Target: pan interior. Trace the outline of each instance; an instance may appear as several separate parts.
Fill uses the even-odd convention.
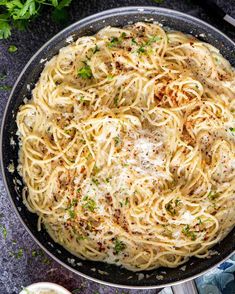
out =
[[[147,272],[135,273],[119,267],[99,262],[85,261],[79,259],[71,254],[51,239],[45,230],[37,232],[37,216],[29,212],[23,204],[21,196],[23,186],[21,177],[18,174],[16,169],[18,160],[18,145],[16,133],[17,129],[15,118],[17,112],[24,99],[31,99],[29,88],[32,89],[37,81],[44,66],[43,60],[50,60],[54,55],[58,53],[59,49],[67,45],[66,39],[71,36],[75,39],[85,35],[92,35],[105,26],[122,26],[139,21],[158,22],[169,29],[181,31],[195,36],[202,40],[207,42],[219,49],[223,56],[231,62],[233,66],[235,61],[232,55],[234,51],[234,43],[216,29],[198,20],[191,17],[174,11],[152,7],[130,7],[125,8],[110,10],[87,18],[72,25],[57,35],[42,47],[34,57],[29,62],[18,79],[10,97],[3,121],[2,130],[2,167],[8,192],[20,218],[39,244],[50,254],[64,265],[76,272],[101,282],[118,286],[146,288],[147,287],[162,287],[168,284],[194,277],[215,265],[232,253],[234,249],[235,229],[220,243],[212,249],[219,253],[215,255],[210,259],[201,260],[203,259],[192,258],[182,267],[176,269],[166,268],[161,268],[153,270]],[[7,167],[13,163],[15,167],[15,171],[10,173]]]

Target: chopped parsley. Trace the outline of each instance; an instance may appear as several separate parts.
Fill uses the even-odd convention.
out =
[[[11,53],[15,53],[18,49],[15,45],[10,45],[8,49],[8,52]]]
[[[142,45],[137,49],[137,53],[140,54],[141,53],[145,53],[145,47],[144,49],[145,45]]]
[[[0,73],[0,81],[1,81],[5,80],[7,76],[5,72],[4,73]]]
[[[169,203],[168,202],[165,206],[166,210],[172,215],[174,215],[172,216],[176,215],[176,210],[175,208],[181,204],[181,203],[180,199],[175,199],[174,204],[172,199]]]
[[[235,132],[235,128],[230,127],[229,129],[231,132]]]
[[[93,182],[97,187],[99,184],[99,183],[98,179],[94,178],[92,178],[91,182],[92,180],[92,184]]]
[[[0,225],[0,229],[1,227],[2,229],[3,238],[6,239],[7,235],[7,230],[5,226],[4,225]]]
[[[114,248],[115,253],[118,254],[126,248],[126,246],[123,242],[118,240],[119,239],[115,239]]]
[[[197,217],[198,221],[198,224],[201,225],[202,223],[202,221],[200,217]]]
[[[117,95],[114,99],[114,104],[117,108],[118,106],[118,97]]]
[[[210,191],[208,195],[208,199],[211,201],[213,201],[217,198],[219,197],[219,193],[214,192]]]
[[[78,203],[78,199],[74,199],[76,198],[72,199],[70,206],[68,208],[68,213],[71,219],[72,218],[74,219],[76,217],[76,213],[74,209],[74,208],[77,204]]]
[[[37,257],[38,255],[37,251],[35,250],[33,250],[31,254],[33,258],[34,257]]]
[[[179,206],[181,204],[181,200],[180,199],[176,199],[175,202],[175,206]]]
[[[128,205],[129,201],[129,199],[127,197],[125,200],[125,205]]]
[[[111,177],[107,177],[105,180],[106,183],[109,183],[111,179]]]
[[[92,199],[87,196],[85,196],[83,200],[85,202],[82,206],[83,208],[92,211],[90,212],[94,212],[96,208],[96,202]]]
[[[121,137],[117,136],[115,137],[114,138],[115,146],[119,145],[120,143],[120,138]]]
[[[77,205],[78,201],[78,199],[74,198],[71,203],[71,205],[72,207],[76,205]]]
[[[144,43],[140,44],[140,46],[137,50],[138,55],[139,54],[147,52],[146,51],[146,47],[152,46],[151,45],[155,42],[161,40],[161,37],[156,36],[152,36]]]
[[[78,140],[81,142],[79,143],[85,144],[87,142],[83,139]]]
[[[7,91],[11,90],[13,88],[11,86],[5,85],[1,85],[0,88],[0,90]]]
[[[132,44],[138,45],[138,44],[135,38],[132,38]]]
[[[49,260],[46,256],[42,261],[42,263],[46,265],[50,265],[51,264],[51,260]]]
[[[124,32],[123,31],[121,35],[118,39],[118,37],[111,37],[111,39],[109,43],[106,45],[109,47],[114,47],[120,45],[125,37],[126,37],[126,33]]]
[[[99,47],[96,45],[93,51],[93,55],[94,54],[99,51],[100,51]]]
[[[78,98],[80,102],[83,102],[84,100],[84,96],[79,96]]]
[[[24,30],[31,21],[40,16],[42,11],[44,7],[48,9],[51,13],[53,20],[64,24],[69,17],[68,13],[65,8],[71,4],[72,0],[28,0],[21,1],[23,0],[1,0],[0,3],[1,8],[0,23],[0,39],[2,39],[10,37],[12,29],[15,28],[19,30]]]
[[[31,253],[32,257],[35,258],[39,257],[40,258],[39,261],[44,264],[48,265],[51,264],[51,260],[50,260],[46,257],[44,252],[40,249],[38,250],[33,250]]]
[[[92,78],[93,74],[92,76],[92,72],[91,69],[89,65],[85,64],[86,65],[82,67],[78,70],[78,74],[81,78],[85,79],[89,79]]]
[[[10,256],[14,257],[14,258],[18,259],[22,258],[23,254],[23,249],[21,248],[16,252],[10,252]]]
[[[170,202],[165,205],[166,210],[172,215],[176,215],[176,211],[174,207],[173,208],[172,199]]]
[[[74,210],[70,209],[68,211],[70,218],[75,218],[76,214]]]
[[[196,239],[196,234],[192,231],[190,231],[190,229],[189,225],[186,225],[182,230],[182,232],[185,236],[189,238],[193,241],[197,240]]]
[[[80,235],[79,234],[76,238],[76,240],[80,241],[81,240],[85,240],[86,238],[84,236]]]
[[[154,42],[162,40],[161,39],[161,37],[155,36],[151,36],[145,44],[145,46],[149,46],[153,44]]]
[[[18,259],[22,257],[23,255],[23,250],[21,247],[16,254],[15,258],[16,257]]]
[[[100,170],[100,168],[98,168],[96,164],[95,164],[93,168],[93,171],[91,171],[95,173],[93,174],[97,174]]]
[[[44,256],[44,252],[40,249],[38,250],[33,250],[31,253],[32,257],[39,257],[37,256],[43,257]]]
[[[117,45],[119,42],[118,38],[116,37],[111,37],[111,39],[109,43],[108,42],[108,47],[112,47]]]

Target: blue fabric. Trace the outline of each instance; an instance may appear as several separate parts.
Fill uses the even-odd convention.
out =
[[[200,294],[235,294],[235,255],[232,256],[232,257],[225,262],[220,265],[215,269],[210,271],[201,277],[197,278],[196,281],[197,287]]]

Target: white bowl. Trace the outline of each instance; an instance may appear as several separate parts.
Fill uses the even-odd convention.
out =
[[[48,282],[39,282],[30,285],[23,289],[19,294],[56,294],[71,294],[71,292],[70,292],[63,287],[57,284]],[[44,292],[47,291],[49,292]],[[51,290],[51,293],[50,292]]]

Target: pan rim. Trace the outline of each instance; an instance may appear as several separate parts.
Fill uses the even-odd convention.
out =
[[[217,266],[226,260],[235,253],[235,249],[223,259],[199,273],[184,279],[159,285],[145,286],[135,286],[125,285],[104,281],[97,278],[94,278],[73,268],[58,258],[45,247],[33,234],[22,218],[14,202],[8,187],[3,160],[3,131],[9,106],[16,88],[30,65],[44,49],[54,41],[68,32],[71,32],[74,28],[79,27],[86,23],[91,22],[94,20],[102,19],[104,17],[127,14],[138,13],[140,14],[150,10],[154,13],[171,14],[173,18],[185,18],[196,22],[212,30],[220,35],[235,47],[235,42],[225,34],[218,29],[198,18],[176,10],[166,8],[162,8],[154,6],[128,6],[124,7],[116,8],[106,10],[93,14],[75,22],[57,33],[35,52],[23,68],[20,74],[16,80],[7,101],[2,119],[0,138],[0,153],[1,169],[3,181],[8,197],[17,216],[26,230],[32,238],[51,258],[70,271],[92,281],[108,286],[126,289],[152,289],[163,288],[168,286],[175,285],[192,280],[204,274]]]

